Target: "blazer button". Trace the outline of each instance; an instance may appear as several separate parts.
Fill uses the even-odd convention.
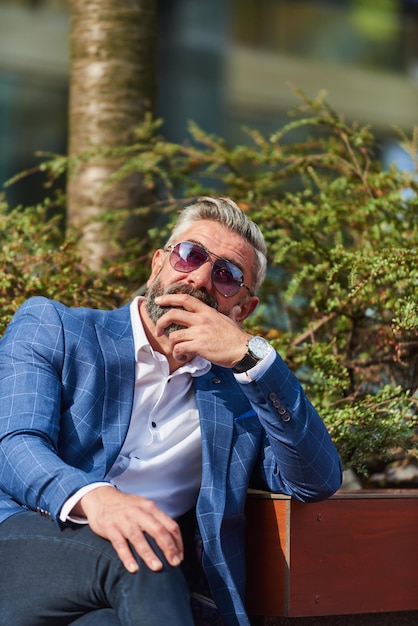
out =
[[[49,512],[39,507],[38,506],[37,511],[42,517],[51,518],[51,516]]]
[[[221,382],[222,381],[218,378],[214,378],[213,381],[214,384],[220,384]]]
[[[272,392],[269,395],[269,399],[273,402],[278,399],[277,398],[276,393]]]
[[[290,421],[291,417],[291,415],[287,412],[285,412],[281,417],[282,421],[286,422]]]

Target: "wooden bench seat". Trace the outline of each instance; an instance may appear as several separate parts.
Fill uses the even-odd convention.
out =
[[[300,617],[418,610],[418,490],[385,490],[340,492],[321,503],[303,504],[288,497],[253,491],[249,493],[247,504],[247,558],[248,568],[247,607],[250,615]]]

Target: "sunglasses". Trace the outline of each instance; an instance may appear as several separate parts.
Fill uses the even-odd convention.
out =
[[[170,257],[170,263],[173,269],[180,272],[186,273],[194,271],[209,261],[212,266],[212,281],[216,291],[225,297],[231,297],[237,294],[243,286],[250,292],[250,288],[244,284],[242,271],[235,265],[231,262],[207,250],[198,244],[189,241],[185,241],[174,245],[168,246],[167,250],[171,252]],[[210,257],[215,257],[216,260],[212,261]]]

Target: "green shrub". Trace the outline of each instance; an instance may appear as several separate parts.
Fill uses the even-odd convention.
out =
[[[302,96],[302,105],[293,112],[294,119],[269,138],[247,128],[247,144],[229,147],[223,139],[206,134],[191,123],[191,140],[180,145],[167,142],[158,134],[159,122],[148,120],[139,128],[134,145],[111,150],[112,154],[123,159],[124,166],[114,175],[117,180],[139,171],[146,187],[156,192],[158,203],[137,210],[158,214],[158,225],[149,232],[149,250],[140,249],[133,240],[99,277],[81,269],[74,241],[61,242],[49,233],[47,224],[33,222],[36,211],[15,212],[1,219],[21,221],[21,237],[12,238],[10,225],[2,259],[6,271],[1,287],[2,324],[26,296],[41,292],[73,304],[114,306],[124,299],[146,274],[145,260],[150,248],[163,242],[171,219],[175,217],[176,209],[197,195],[227,195],[233,198],[263,229],[269,247],[270,273],[261,293],[263,304],[247,324],[249,328],[268,337],[298,375],[326,423],[338,447],[345,466],[366,474],[368,460],[373,454],[387,459],[396,445],[416,454],[418,363],[418,185],[416,173],[401,172],[394,167],[384,171],[377,157],[377,142],[369,128],[347,123],[320,98],[312,102]],[[405,148],[416,158],[418,134],[409,142],[403,137]],[[113,228],[123,216],[119,213],[106,216]],[[53,158],[42,166],[50,173],[56,166]]]
[[[104,272],[99,274],[82,267],[76,239],[69,235],[63,236],[60,217],[48,217],[49,202],[42,206],[24,208],[19,207],[11,211],[6,203],[0,203],[0,227],[1,237],[0,260],[0,335],[16,310],[29,296],[41,295],[62,301],[69,306],[79,306],[111,308],[120,304],[128,295],[125,287],[116,287]]]

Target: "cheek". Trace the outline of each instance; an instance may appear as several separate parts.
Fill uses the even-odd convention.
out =
[[[147,281],[147,287],[153,282],[153,280],[160,275],[164,265],[164,258],[158,250],[154,255],[151,266],[151,272],[149,277]]]
[[[229,302],[223,302],[225,301],[219,302],[223,299],[216,296],[218,307],[217,309],[219,313],[221,313],[227,317],[229,317],[233,319],[235,319],[234,311],[234,307],[231,307]]]
[[[153,283],[158,276],[159,272],[155,272],[157,273],[152,272],[149,277],[146,283],[147,287],[149,288]]]
[[[156,280],[165,288],[170,285],[174,284],[183,279],[184,274],[179,273],[174,270],[169,266],[164,265],[154,266],[152,270],[151,274],[147,281],[147,288]]]

